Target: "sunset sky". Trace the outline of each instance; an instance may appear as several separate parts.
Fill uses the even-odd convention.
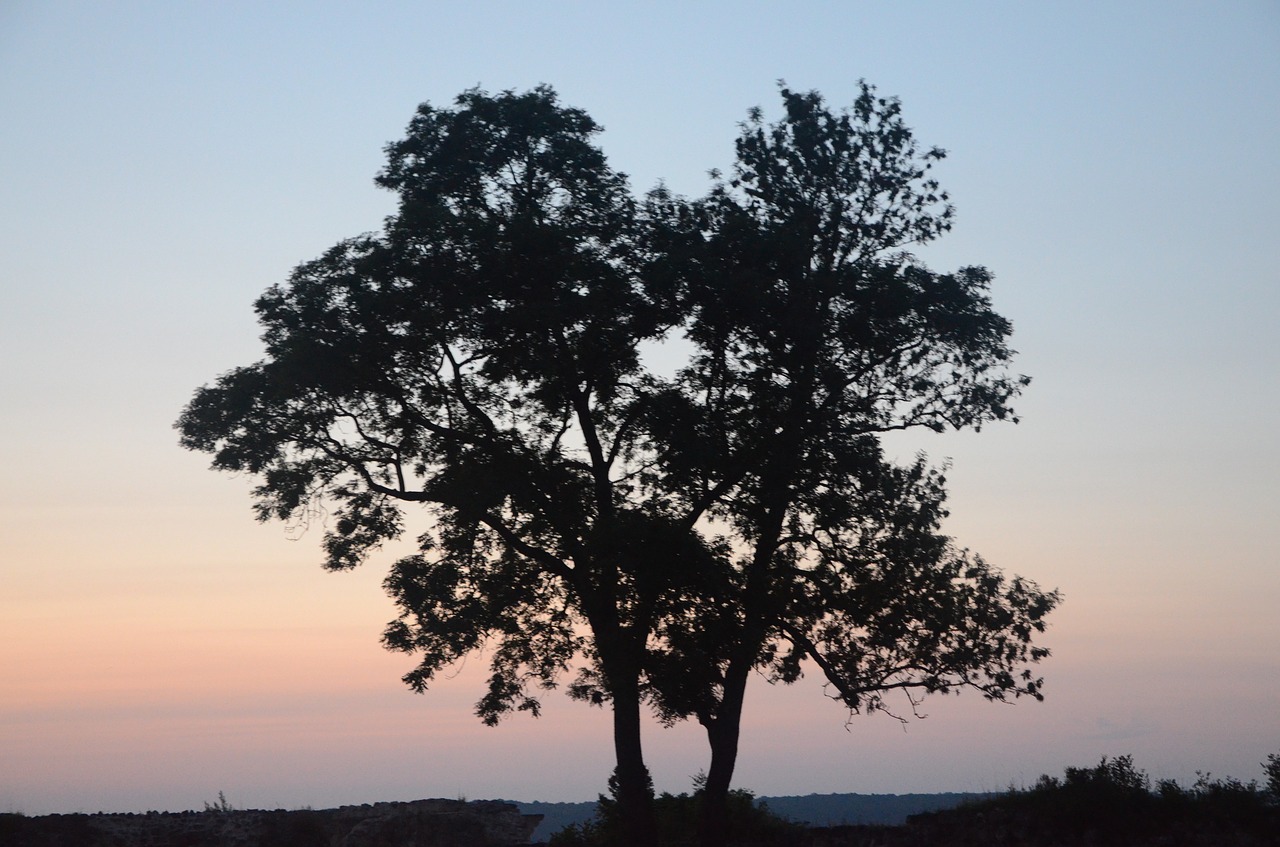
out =
[[[0,5],[0,813],[201,808],[221,791],[236,807],[285,808],[435,797],[592,800],[613,767],[608,714],[553,694],[541,719],[519,716],[492,730],[472,716],[485,662],[478,656],[423,696],[399,682],[414,659],[382,650],[378,636],[396,611],[380,587],[393,549],[350,574],[322,572],[318,530],[254,522],[247,479],[208,471],[208,457],[180,450],[172,424],[196,388],[261,355],[251,302],[264,290],[341,239],[378,228],[395,200],[371,181],[420,101],[446,106],[464,88],[523,89],[545,82],[606,127],[599,143],[640,193],[662,179],[677,193],[702,194],[709,168],[730,166],[736,126],[752,105],[778,116],[777,79],[846,105],[863,78],[899,99],[920,143],[950,151],[936,172],[957,206],[956,229],[921,255],[937,271],[978,263],[993,271],[995,307],[1014,322],[1017,369],[1035,380],[1017,407],[1024,422],[967,434],[893,439],[891,453],[952,459],[949,533],[996,565],[1065,594],[1044,639],[1047,702],[999,706],[971,694],[927,700],[927,718],[904,727],[884,716],[848,720],[812,674],[790,688],[750,687],[737,784],[763,794],[995,790],[1127,752],[1154,777],[1193,781],[1197,770],[1253,780],[1280,740],[1280,5],[1271,0],[1216,2],[404,2],[6,2]],[[645,741],[658,789],[682,792],[708,759],[698,727],[651,725]]]

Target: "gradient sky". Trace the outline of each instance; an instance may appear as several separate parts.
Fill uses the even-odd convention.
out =
[[[707,169],[730,165],[736,124],[754,104],[777,115],[776,79],[847,104],[862,77],[900,99],[920,142],[950,150],[938,173],[959,209],[956,230],[923,254],[936,271],[980,263],[995,272],[995,306],[1014,322],[1020,369],[1035,380],[1018,407],[1024,421],[971,434],[895,439],[892,451],[953,458],[950,534],[997,565],[1065,592],[1048,634],[1047,702],[1000,706],[968,694],[927,701],[928,719],[903,728],[883,715],[851,722],[810,676],[790,688],[750,687],[737,784],[764,794],[991,790],[1127,752],[1154,776],[1190,781],[1197,769],[1249,780],[1280,745],[1280,240],[1280,4],[1255,2],[471,2],[465,3],[7,2],[0,12],[0,812],[196,809],[222,791],[235,806],[276,808],[432,797],[592,800],[613,767],[607,714],[552,695],[542,720],[521,716],[488,730],[471,715],[484,664],[477,658],[421,697],[399,683],[412,658],[382,651],[377,637],[395,611],[379,585],[393,550],[354,573],[323,573],[317,533],[252,520],[247,480],[207,471],[208,457],[181,451],[171,425],[197,386],[260,356],[252,300],[340,239],[377,228],[394,199],[371,184],[386,142],[399,138],[419,101],[444,105],[465,88],[524,89],[544,81],[607,127],[600,143],[641,192],[661,178],[679,193],[701,194]],[[654,727],[646,740],[658,789],[680,791],[707,762],[697,727]]]

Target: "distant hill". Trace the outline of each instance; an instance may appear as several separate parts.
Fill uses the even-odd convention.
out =
[[[597,804],[593,802],[527,802],[506,800],[501,802],[515,803],[522,814],[539,814],[544,816],[542,823],[535,829],[531,838],[532,842],[546,842],[551,835],[568,825],[583,822],[593,817]]]
[[[953,808],[966,802],[979,800],[992,795],[979,793],[940,793],[936,794],[813,794],[801,796],[759,797],[756,802],[765,804],[775,813],[797,822],[815,826],[830,826],[846,824],[899,825],[906,822],[908,816],[924,812]],[[561,803],[502,801],[515,803],[523,814],[540,814],[545,817],[534,833],[533,842],[544,842],[554,833],[566,826],[590,819],[595,814],[596,802]]]
[[[837,794],[833,793],[758,798],[757,802],[766,804],[771,811],[793,821],[814,826],[863,825],[902,825],[910,815],[953,808],[967,802],[982,800],[993,795],[982,793],[888,794]]]

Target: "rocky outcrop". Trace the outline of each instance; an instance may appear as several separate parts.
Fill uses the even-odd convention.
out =
[[[542,816],[521,814],[515,805],[503,802],[430,799],[407,802],[389,802],[322,810],[210,810],[201,812],[126,814],[84,814],[39,816],[0,815],[0,843],[9,847],[510,847],[527,844]]]

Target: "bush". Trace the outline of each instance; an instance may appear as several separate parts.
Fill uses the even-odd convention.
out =
[[[235,807],[230,804],[223,791],[218,791],[218,798],[216,803],[210,803],[206,801],[204,805],[204,811],[208,813],[227,813],[235,811]]]
[[[1157,782],[1153,791],[1148,775],[1134,767],[1130,755],[1112,759],[1104,758],[1094,767],[1067,767],[1062,777],[1042,776],[1030,789],[1016,790],[956,810],[930,815],[932,829],[958,831],[1000,825],[1034,844],[1131,844],[1164,843],[1195,844],[1280,843],[1280,805],[1255,782],[1245,783],[1233,778],[1217,779],[1202,773],[1189,789],[1169,779]],[[1280,755],[1268,758],[1280,772]],[[1263,841],[1250,840],[1262,835]]]
[[[1104,756],[1093,768],[1067,767],[1062,778],[1042,776],[1033,788],[1025,792],[1015,792],[1012,802],[1040,822],[1047,824],[1054,830],[1086,828],[1116,834],[1132,834],[1145,828],[1151,818],[1156,797],[1150,792],[1150,781],[1145,772],[1136,769],[1131,756],[1126,755],[1110,759]]]
[[[731,844],[743,847],[789,847],[795,843],[805,828],[771,812],[764,803],[757,803],[753,792],[737,789],[729,792],[726,840]],[[664,792],[654,799],[655,818],[658,840],[655,847],[680,847],[697,844],[702,791],[696,789],[693,794],[683,793],[676,795]],[[601,795],[594,820],[569,826],[550,837],[550,847],[604,847],[625,842],[622,824],[618,817],[616,799]]]

